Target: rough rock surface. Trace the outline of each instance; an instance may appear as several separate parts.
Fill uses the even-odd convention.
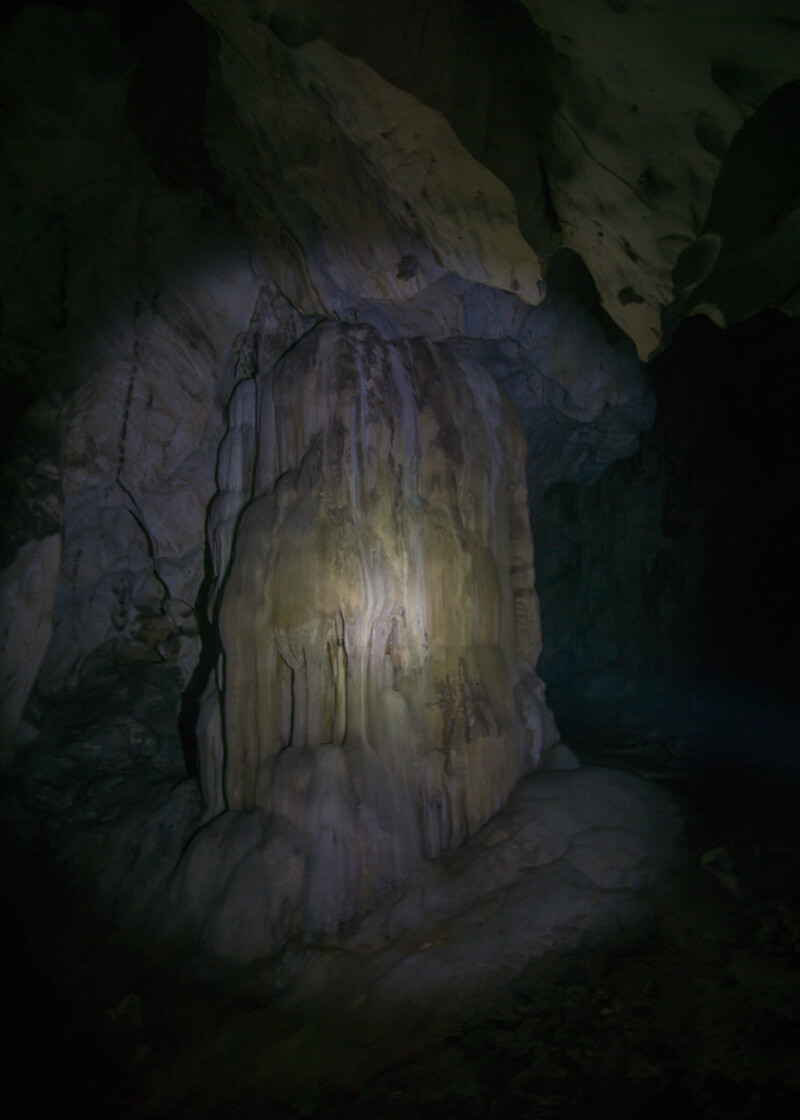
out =
[[[800,283],[797,262],[797,83],[800,37],[793,0],[685,0],[645,5],[627,0],[529,0],[495,3],[490,12],[466,0],[434,6],[389,0],[382,5],[379,35],[368,0],[350,0],[334,5],[315,0],[299,4],[267,0],[246,7],[251,26],[267,27],[296,49],[320,37],[348,56],[354,56],[425,105],[440,110],[466,148],[512,190],[523,236],[538,254],[544,269],[558,246],[576,250],[590,270],[607,311],[647,359],[660,342],[662,309],[677,296],[676,317],[695,307],[731,323],[765,305],[789,308]],[[756,221],[718,223],[712,195],[724,194],[723,210],[759,215]],[[204,0],[194,5],[219,26],[227,26],[227,5]],[[766,178],[776,186],[763,197],[757,184]],[[695,289],[714,269],[713,283],[700,293]],[[749,148],[747,159],[737,159],[736,146]]]
[[[213,380],[232,341],[245,326],[260,283],[248,250],[225,212],[201,189],[183,198],[160,182],[131,127],[132,61],[106,20],[94,13],[72,14],[54,6],[23,9],[4,36],[2,78],[5,104],[3,200],[11,219],[3,224],[4,386],[21,417],[16,431],[9,416],[11,453],[3,486],[3,512],[14,544],[41,539],[64,526],[52,635],[40,680],[41,689],[53,691],[77,686],[94,661],[160,660],[159,648],[178,652],[185,627],[172,621],[192,609],[201,579],[205,507],[213,492],[213,461],[223,422]],[[45,650],[16,642],[17,679],[36,679]]]
[[[650,355],[660,341],[661,311],[684,282],[698,283],[703,273],[680,276],[679,256],[689,272],[690,256],[702,257],[703,235],[721,231],[708,210],[721,162],[735,137],[769,95],[797,78],[800,43],[796,6],[791,0],[713,0],[647,5],[621,0],[579,0],[571,4],[523,0],[537,26],[547,34],[560,59],[561,97],[548,137],[551,191],[566,245],[577,251],[591,270],[609,313],[636,342],[642,358]],[[763,146],[767,164],[782,163],[793,142],[791,133]],[[800,283],[796,250],[792,266],[782,270],[784,290],[776,295],[779,307]],[[790,208],[797,223],[797,197]]]
[[[4,767],[13,759],[15,737],[24,708],[52,633],[52,612],[60,550],[60,537],[53,535],[40,540],[27,542],[19,551],[11,565],[0,573],[0,625],[2,629],[2,644],[0,648],[0,759]]]
[[[638,891],[654,885],[674,855],[673,842],[680,822],[674,806],[664,791],[619,772],[587,767],[572,771],[537,774],[521,782],[503,809],[470,844],[440,861],[427,863],[375,909],[344,947],[359,952],[373,951],[411,937],[430,962],[411,985],[436,1000],[436,985],[453,986],[459,971],[473,953],[475,961],[495,961],[494,970],[514,969],[563,941],[565,927],[575,939],[617,917]],[[394,988],[398,999],[409,996],[409,975],[421,965],[418,959],[398,974],[383,974],[380,984]],[[495,941],[495,947],[474,949],[484,939]],[[471,966],[465,974],[475,976]]]
[[[443,118],[322,42],[293,50],[262,25],[255,36],[241,11],[226,31],[217,57],[207,57],[202,23],[180,4],[145,28],[154,41],[138,64],[100,13],[33,7],[22,10],[5,35],[3,79],[7,102],[5,199],[15,218],[5,229],[5,380],[24,413],[3,492],[10,530],[8,563],[19,546],[64,528],[51,642],[38,680],[40,692],[79,687],[99,662],[169,661],[189,679],[198,660],[205,510],[215,491],[215,462],[231,391],[248,362],[244,341],[265,283],[299,314],[373,323],[386,339],[421,336],[456,341],[505,380],[512,398],[530,420],[529,490],[536,497],[560,477],[594,478],[606,463],[635,449],[638,431],[650,422],[652,403],[629,342],[607,339],[608,324],[581,294],[554,281],[544,303],[535,256],[518,234],[512,198],[503,184],[461,146]],[[43,651],[16,644],[8,653],[18,680],[35,680]],[[285,332],[275,319],[273,339],[263,323],[258,344],[280,354]],[[159,91],[176,108],[174,125],[153,109]],[[207,101],[205,125],[185,98]]]
[[[499,3],[488,17],[474,4],[387,4],[382,36],[375,36],[362,4],[177,2],[148,6],[115,4],[79,11],[25,4],[3,28],[3,250],[3,386],[10,403],[2,565],[4,734],[18,733],[18,784],[66,852],[95,851],[87,866],[148,919],[202,813],[194,778],[204,789],[206,820],[172,885],[206,947],[243,956],[269,951],[297,928],[330,937],[420,859],[471,836],[553,739],[536,670],[538,637],[522,473],[523,445],[506,391],[525,425],[529,501],[534,508],[559,480],[595,481],[612,460],[633,453],[654,407],[638,358],[656,344],[658,315],[675,291],[672,319],[702,306],[736,319],[763,301],[790,306],[796,287],[794,157],[779,141],[794,125],[796,26],[783,3],[737,6],[741,20],[717,20],[717,0],[688,5]],[[752,163],[769,167],[772,189],[760,193],[745,173]],[[268,851],[283,870],[279,890],[262,890]],[[714,42],[685,48],[701,25]]]

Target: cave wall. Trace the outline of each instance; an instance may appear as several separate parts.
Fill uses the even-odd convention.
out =
[[[667,330],[692,309],[735,320],[765,302],[791,308],[796,288],[794,156],[779,149],[797,95],[792,49],[798,31],[780,4],[741,6],[740,19],[724,22],[712,0],[675,19],[631,5],[586,4],[569,27],[557,4],[449,5],[389,4],[375,30],[360,4],[120,3],[20,4],[3,26],[3,332],[4,438],[0,740],[5,768],[14,763],[28,802],[49,814],[56,845],[106,872],[103,889],[148,912],[194,832],[205,825],[173,887],[191,936],[240,955],[275,947],[296,922],[326,936],[417,859],[462,841],[502,802],[520,772],[545,759],[555,734],[536,669],[540,638],[531,546],[521,509],[527,499],[545,554],[546,579],[557,583],[578,551],[586,580],[552,599],[545,665],[557,681],[608,658],[632,618],[648,651],[674,598],[693,585],[657,515],[667,492],[645,451],[643,476],[614,461],[634,454],[654,415],[654,397],[639,361],[657,344],[663,305]],[[225,918],[227,892],[250,897],[271,843],[287,878],[237,929]],[[736,227],[742,177],[754,151],[776,183],[746,230]],[[333,895],[315,894],[315,858],[341,869]],[[776,237],[783,254],[767,285],[750,263],[771,259]],[[448,576],[442,591],[420,590],[421,568]],[[619,594],[606,595],[605,564],[616,569]],[[369,829],[382,838],[368,867]],[[301,677],[321,706],[300,699]]]
[[[94,13],[72,14],[55,7],[26,7],[6,33],[3,58],[4,99],[6,103],[4,205],[11,218],[4,226],[4,378],[9,401],[3,487],[6,564],[23,544],[31,560],[16,581],[8,568],[4,577],[18,599],[30,571],[39,570],[41,589],[28,609],[38,609],[53,630],[39,682],[45,693],[76,687],[93,663],[125,664],[130,661],[178,657],[202,574],[205,507],[213,493],[214,450],[222,431],[222,402],[215,397],[215,374],[236,333],[245,327],[259,286],[246,246],[230,220],[204,190],[177,192],[162,184],[129,122],[137,63],[106,20]],[[25,644],[7,643],[5,681],[33,683],[41,658],[23,656]],[[17,700],[2,717],[8,742],[22,711]]]
[[[284,2],[273,0],[247,9],[252,24],[266,26],[295,48],[320,37],[443,114],[466,149],[512,190],[521,233],[545,265],[559,247],[578,252],[602,295],[604,307],[646,360],[660,344],[662,309],[679,296],[680,315],[697,306],[723,326],[739,322],[763,305],[792,308],[800,280],[797,265],[796,134],[799,31],[793,0],[706,0],[643,5],[632,0],[581,0],[568,4],[542,0],[504,0],[489,9],[473,0],[436,4],[392,0],[382,5],[379,22],[366,0]],[[728,223],[716,206],[720,185],[726,198],[739,196],[731,211],[751,218]],[[196,9],[220,24],[224,4],[201,0]],[[757,184],[767,177],[772,185],[764,195]]]
[[[54,596],[53,631],[38,684],[42,694],[75,687],[98,664],[171,660],[188,677],[198,654],[198,622],[192,615],[202,578],[205,510],[215,490],[215,459],[247,329],[265,284],[273,283],[302,314],[373,323],[383,336],[451,338],[501,374],[515,402],[540,422],[529,484],[594,470],[635,447],[637,430],[650,421],[652,403],[631,347],[622,336],[607,342],[608,328],[590,293],[543,294],[536,257],[519,235],[510,192],[463,149],[444,119],[321,42],[290,50],[264,25],[253,39],[250,21],[233,22],[226,38],[272,60],[266,67],[213,42],[189,8],[175,3],[166,14],[148,9],[135,36],[126,15],[26,5],[6,31],[3,75],[7,102],[5,202],[15,219],[5,227],[6,384],[19,419],[9,434],[4,490],[9,564],[20,545],[59,536],[59,576],[44,544],[30,566],[42,572],[42,634],[50,627],[49,596]],[[7,647],[9,692],[22,697],[39,671],[39,644],[29,658],[15,645]],[[8,602],[21,602],[26,575],[7,570]],[[175,92],[185,86],[208,107],[204,119]],[[18,698],[5,719],[10,737],[21,712]],[[191,57],[171,67],[179,40]],[[387,117],[404,123],[391,132],[380,124]],[[267,343],[280,351],[280,331]]]

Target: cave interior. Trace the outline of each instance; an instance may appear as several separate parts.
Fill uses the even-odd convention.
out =
[[[789,1118],[800,1105],[800,735],[797,541],[800,537],[800,21],[790,0],[499,0],[160,0],[15,0],[0,18],[3,151],[0,761],[5,1000],[10,1078],[32,1115],[191,1119],[580,1117]]]

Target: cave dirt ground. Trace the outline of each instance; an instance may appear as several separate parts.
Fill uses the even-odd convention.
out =
[[[330,1120],[365,1118],[625,1117],[784,1118],[800,1114],[800,846],[788,798],[789,812],[769,812],[770,791],[673,781],[686,820],[680,861],[654,893],[648,918],[608,940],[540,959],[486,1000],[432,1016],[424,1027],[395,1009],[346,1018],[335,1004],[301,1015],[266,1001],[252,972],[208,973],[162,960],[147,960],[120,946],[113,932],[76,908],[32,837],[26,850],[5,843],[2,862],[7,895],[3,919],[10,942],[4,954],[8,1068],[28,1115],[223,1120],[318,1117]]]

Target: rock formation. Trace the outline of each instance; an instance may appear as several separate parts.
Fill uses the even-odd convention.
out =
[[[142,922],[242,961],[277,949],[292,933],[334,938],[419,861],[465,842],[505,801],[519,776],[545,761],[556,735],[536,670],[540,639],[529,517],[558,482],[594,483],[612,461],[633,454],[653,418],[654,400],[640,362],[681,317],[700,310],[729,323],[765,304],[796,311],[798,214],[791,136],[797,118],[796,25],[788,3],[741,4],[741,20],[721,19],[718,0],[673,5],[681,19],[630,3],[523,3],[384,4],[379,36],[368,4],[270,1],[114,2],[92,6],[20,4],[3,28],[3,304],[6,473],[2,488],[0,731],[3,767],[15,764],[23,801],[46,814],[54,848]],[[747,175],[752,164],[771,169],[769,192]]]
[[[427,857],[462,843],[504,803],[520,775],[539,764],[556,737],[535,670],[541,639],[524,477],[525,443],[511,403],[487,372],[420,338],[387,345],[371,326],[321,324],[307,332],[274,368],[262,369],[236,389],[235,414],[246,396],[255,431],[248,463],[235,426],[222,446],[236,439],[239,463],[225,462],[225,474],[252,479],[252,491],[230,539],[231,505],[215,500],[209,521],[217,568],[221,657],[216,673],[222,717],[206,706],[209,727],[223,730],[200,738],[201,772],[210,817],[260,809],[262,833],[251,852],[270,868],[265,890],[274,950],[297,926],[316,936],[334,933]],[[251,853],[244,850],[230,884],[212,884],[240,916],[246,902],[242,868]],[[232,820],[199,834],[187,855],[193,879],[219,829],[240,829]]]

